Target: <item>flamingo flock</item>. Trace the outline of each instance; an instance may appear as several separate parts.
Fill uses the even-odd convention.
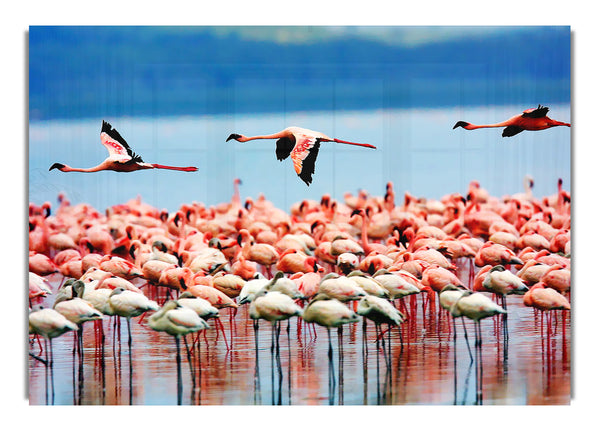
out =
[[[181,337],[191,358],[186,336],[192,336],[192,347],[201,341],[193,333],[214,331],[228,351],[235,350],[235,318],[240,309],[254,322],[257,362],[259,350],[259,321],[266,321],[272,327],[272,349],[281,381],[279,338],[281,321],[289,321],[298,318],[298,331],[316,338],[315,323],[327,329],[330,388],[336,385],[330,329],[338,328],[340,374],[343,367],[343,326],[355,326],[360,319],[375,324],[377,348],[387,332],[388,352],[382,346],[387,368],[391,366],[391,327],[397,327],[403,349],[402,326],[422,313],[424,318],[447,313],[449,317],[462,319],[467,344],[465,318],[475,323],[475,359],[478,370],[477,401],[481,402],[483,368],[481,320],[500,314],[502,320],[504,343],[508,343],[511,311],[506,307],[505,295],[523,295],[522,305],[542,312],[547,318],[546,336],[552,331],[551,319],[565,319],[570,307],[570,195],[559,180],[557,194],[539,199],[528,193],[493,198],[474,180],[465,192],[449,194],[438,200],[417,198],[406,192],[401,203],[396,204],[393,183],[387,183],[384,196],[372,196],[363,191],[340,202],[325,194],[320,201],[304,200],[292,205],[289,213],[277,208],[263,196],[241,202],[237,179],[232,200],[212,207],[199,203],[184,204],[172,214],[146,204],[139,197],[100,212],[86,203],[72,204],[60,193],[56,209],[48,202],[29,205],[29,327],[32,359],[52,365],[52,346],[35,352],[35,338],[52,339],[74,330],[82,361],[82,324],[93,320],[97,343],[105,344],[103,320],[113,319],[113,327],[118,327],[120,317],[126,318],[131,356],[131,325],[145,325],[174,337],[179,372]],[[230,333],[226,334],[222,323],[223,313],[229,313]],[[459,265],[469,269],[466,276],[458,271]]]

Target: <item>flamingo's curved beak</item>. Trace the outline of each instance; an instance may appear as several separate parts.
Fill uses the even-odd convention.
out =
[[[184,289],[184,292],[187,288],[186,284],[183,278],[179,278],[179,283],[183,291]]]
[[[61,170],[66,166],[63,164],[59,163],[55,163],[49,168],[49,172],[50,171],[56,168],[57,169]]]
[[[241,137],[241,135],[233,133],[234,134],[230,134],[228,138],[227,137],[226,142],[232,140],[232,139],[237,140]]]

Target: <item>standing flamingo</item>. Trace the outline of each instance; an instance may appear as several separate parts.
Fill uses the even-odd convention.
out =
[[[479,405],[482,400],[482,381],[483,377],[482,356],[482,346],[481,319],[499,314],[505,314],[508,312],[489,298],[481,293],[465,290],[462,294],[450,309],[451,314],[456,317],[460,316],[464,316],[474,321],[475,325],[475,343],[476,383],[476,400]]]
[[[281,292],[269,290],[270,285],[265,285],[260,291],[256,293],[254,300],[250,304],[249,314],[250,318],[254,320],[253,324],[255,336],[256,374],[256,378],[258,378],[258,339],[259,319],[264,319],[272,324],[271,352],[272,374],[272,381],[274,371],[273,360],[275,359],[277,365],[278,373],[279,390],[278,395],[278,404],[281,404],[281,384],[283,376],[282,374],[279,343],[280,325],[280,320],[288,320],[288,350],[290,349],[289,334],[289,319],[294,316],[298,316],[302,315],[302,310],[291,297]],[[275,395],[273,391],[273,402]]]
[[[400,324],[405,321],[405,315],[393,306],[393,304],[386,299],[371,295],[367,295],[359,301],[357,309],[358,314],[373,321],[376,327],[377,344],[380,338],[383,340],[384,333],[381,329],[381,324],[388,324],[388,348],[391,349],[390,330],[392,325],[400,328]],[[392,365],[391,350],[387,356],[384,344],[383,350],[386,361],[387,369],[390,370]],[[366,321],[364,321],[363,328],[364,337],[366,337]],[[399,331],[401,345],[402,343],[402,335],[401,330]],[[363,338],[364,343],[367,338]]]
[[[341,335],[341,329],[342,325],[359,321],[359,316],[338,300],[322,293],[318,293],[303,311],[302,318],[309,323],[316,323],[327,328],[329,346],[328,350],[329,368],[329,378],[330,404],[333,404],[333,390],[336,384],[334,372],[333,353],[330,330],[331,327],[338,327],[339,361],[341,366],[342,362],[341,356],[343,353]]]
[[[460,287],[448,283],[439,293],[439,298],[440,306],[449,312],[453,318],[453,336],[455,355],[455,362],[456,360],[456,338],[457,336],[455,318],[457,317],[461,317],[464,331],[464,335],[470,358],[472,363],[473,359],[468,339],[468,337],[464,320],[464,316],[454,310],[456,315],[451,313],[452,308],[457,301],[465,294],[466,290]]]
[[[543,338],[544,312],[555,310],[562,310],[563,318],[563,337],[565,332],[565,315],[566,311],[571,309],[568,299],[557,291],[549,287],[542,281],[540,281],[531,287],[527,293],[523,296],[523,304],[529,307],[533,307],[541,311],[541,329],[540,333]],[[548,312],[547,319],[548,328],[547,335],[549,336],[551,332],[551,325],[550,323],[551,315]],[[550,341],[548,337],[548,344]]]
[[[175,338],[176,346],[177,378],[177,396],[178,404],[181,404],[182,398],[181,361],[179,343],[179,336],[184,336],[189,333],[206,329],[210,326],[192,309],[181,305],[175,300],[170,300],[165,303],[163,307],[151,316],[148,321],[149,325],[153,330],[167,333]]]
[[[198,167],[177,167],[143,162],[141,156],[135,154],[128,144],[116,130],[108,123],[103,120],[100,137],[102,143],[108,151],[109,155],[104,161],[95,167],[87,168],[74,168],[61,163],[54,163],[48,170],[57,169],[63,172],[96,172],[106,170],[110,170],[120,172],[130,172],[138,170],[151,169],[166,169],[190,172],[197,171]]]
[[[69,331],[74,331],[78,330],[78,326],[69,320],[56,310],[44,308],[42,305],[35,305],[29,316],[29,333],[39,335],[44,338],[44,344],[49,343],[49,350],[46,345],[46,357],[45,361],[46,369],[46,386],[48,381],[48,368],[50,369],[51,389],[51,399],[53,403],[54,396],[53,354],[52,343],[52,339],[64,334]],[[46,398],[48,394],[47,387],[46,387]],[[33,357],[37,357],[30,353]]]
[[[255,299],[256,295],[260,290],[272,281],[263,277],[259,277],[253,279],[246,282],[240,293],[238,297],[238,304],[241,305],[246,303],[250,303]]]
[[[280,256],[276,249],[271,245],[263,243],[255,243],[253,238],[247,229],[241,229],[237,237],[237,241],[240,246],[242,246],[242,254],[245,259],[262,265],[266,268],[267,275],[271,278],[271,266],[277,262]]]
[[[276,143],[276,155],[278,160],[282,161],[291,155],[295,170],[299,177],[309,186],[312,181],[312,174],[314,173],[315,163],[317,157],[321,142],[334,142],[377,149],[374,145],[350,142],[328,137],[322,133],[298,127],[289,127],[275,134],[248,137],[238,134],[231,134],[226,141],[233,139],[239,142],[245,142],[258,139],[278,139]]]
[[[154,301],[147,298],[144,294],[126,290],[122,287],[117,287],[110,295],[108,301],[113,311],[116,316],[125,317],[127,322],[128,338],[129,366],[130,377],[133,371],[132,364],[132,348],[131,325],[130,321],[132,317],[136,317],[148,311],[155,311],[159,310],[158,304]],[[130,390],[130,403],[132,399],[132,393]],[[114,332],[113,339],[114,341]]]
[[[462,121],[458,121],[453,128],[461,127],[467,130],[472,130],[482,128],[505,127],[502,133],[502,137],[511,137],[525,130],[535,131],[542,130],[552,127],[559,126],[564,126],[571,127],[570,123],[561,122],[548,118],[547,115],[549,108],[538,105],[538,107],[525,110],[521,115],[517,115],[501,123],[484,125],[476,125]]]
[[[86,321],[99,320],[103,319],[103,314],[94,307],[89,301],[82,299],[85,285],[83,281],[79,280],[75,280],[71,286],[71,298],[61,298],[54,304],[53,308],[72,322],[78,325],[78,329],[76,335],[77,348],[79,356],[80,363],[83,363],[83,325]]]

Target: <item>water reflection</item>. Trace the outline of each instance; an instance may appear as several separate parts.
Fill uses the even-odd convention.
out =
[[[35,341],[29,346],[30,404],[87,405],[143,404],[150,405],[182,404],[239,405],[285,404],[296,405],[343,404],[347,405],[412,404],[568,404],[570,399],[570,314],[561,312],[541,314],[523,306],[521,297],[507,297],[509,316],[505,323],[500,316],[481,321],[479,354],[463,333],[475,334],[475,325],[469,321],[455,321],[439,311],[435,302],[422,296],[410,299],[406,304],[410,318],[401,326],[401,330],[382,328],[362,322],[345,326],[343,332],[331,331],[331,351],[326,328],[316,327],[294,318],[273,329],[263,322],[259,331],[243,306],[232,320],[222,319],[225,333],[229,334],[231,345],[228,350],[214,319],[209,330],[182,338],[179,347],[170,335],[155,332],[147,326],[147,315],[131,322],[132,343],[126,342],[127,330],[116,318],[105,318],[103,323],[84,325],[79,345],[74,334],[66,334],[53,340],[53,344]],[[504,337],[504,323],[510,338]]]

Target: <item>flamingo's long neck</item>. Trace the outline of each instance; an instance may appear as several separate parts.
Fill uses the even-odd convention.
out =
[[[88,168],[76,168],[65,165],[62,169],[59,169],[63,172],[97,172],[102,170],[105,168],[101,165],[98,165],[94,167]]]
[[[322,223],[318,223],[314,228],[312,234],[314,240],[317,245],[319,245],[322,241],[322,237],[325,232],[325,225]]]
[[[251,240],[248,233],[248,235],[243,235],[242,238],[243,243],[242,248],[242,255],[247,259],[249,259],[250,255],[251,244]]]
[[[472,130],[482,128],[490,128],[503,127],[511,125],[511,124],[510,120],[502,122],[493,124],[491,124],[477,125],[469,123],[463,127],[468,130]]]
[[[236,206],[237,207],[241,207],[241,201],[239,191],[239,183],[238,181],[234,181],[234,194],[232,200],[232,204]]]
[[[361,215],[362,220],[361,231],[361,238],[362,246],[365,252],[366,254],[369,247],[368,240],[367,227],[368,229],[368,220],[366,215]]]
[[[278,139],[283,137],[288,136],[288,133],[287,133],[283,131],[277,133],[269,135],[261,135],[246,137],[248,136],[242,136],[236,140],[240,142],[245,142],[253,140],[266,139]]]

